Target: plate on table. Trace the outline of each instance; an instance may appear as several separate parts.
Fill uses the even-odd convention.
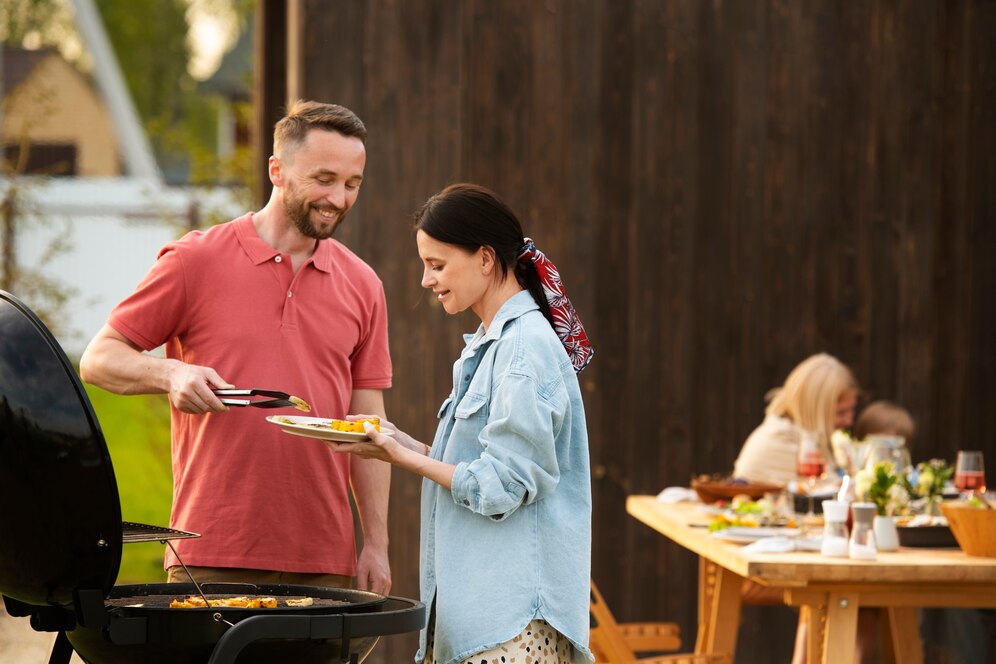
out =
[[[302,416],[270,416],[265,419],[271,423],[276,425],[289,434],[316,439],[340,442],[362,442],[371,440],[365,432],[340,431],[331,428],[334,419]],[[395,431],[382,428],[380,432],[387,435],[392,435]]]
[[[769,537],[793,537],[798,536],[801,532],[799,528],[781,527],[737,527],[735,526],[711,533],[713,537],[720,540],[738,543],[751,543]]]

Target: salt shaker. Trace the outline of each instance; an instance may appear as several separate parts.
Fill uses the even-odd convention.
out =
[[[849,555],[850,559],[867,560],[876,560],[877,550],[873,527],[873,520],[876,513],[876,504],[868,502],[860,502],[851,504],[854,524],[849,543]]]
[[[821,552],[823,556],[845,558],[849,556],[849,548],[847,520],[849,503],[836,500],[822,500],[824,520],[824,530],[821,545]]]

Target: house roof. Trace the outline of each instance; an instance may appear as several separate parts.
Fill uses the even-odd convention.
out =
[[[234,100],[249,100],[251,93],[253,46],[253,23],[250,19],[246,26],[241,32],[237,40],[230,50],[225,53],[216,72],[200,84],[200,89],[206,92],[219,94]]]
[[[52,50],[46,49],[30,50],[4,44],[2,58],[3,90],[5,95],[16,88],[28,78],[33,70],[45,59],[54,54]]]

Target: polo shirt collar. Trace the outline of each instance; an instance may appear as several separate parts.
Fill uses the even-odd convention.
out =
[[[253,223],[253,213],[250,212],[235,220],[236,234],[243,249],[254,265],[260,265],[272,260],[280,253],[260,238]],[[318,269],[324,272],[331,272],[332,264],[332,250],[331,243],[335,241],[330,239],[317,242],[316,250],[305,264],[311,263]]]

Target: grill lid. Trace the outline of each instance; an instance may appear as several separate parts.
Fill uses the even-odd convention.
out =
[[[0,489],[3,493],[0,515],[0,594],[32,604],[72,605],[74,589],[102,589],[104,596],[113,587],[121,561],[122,535],[120,503],[110,457],[96,417],[79,378],[58,342],[34,313],[14,296],[0,289]]]

